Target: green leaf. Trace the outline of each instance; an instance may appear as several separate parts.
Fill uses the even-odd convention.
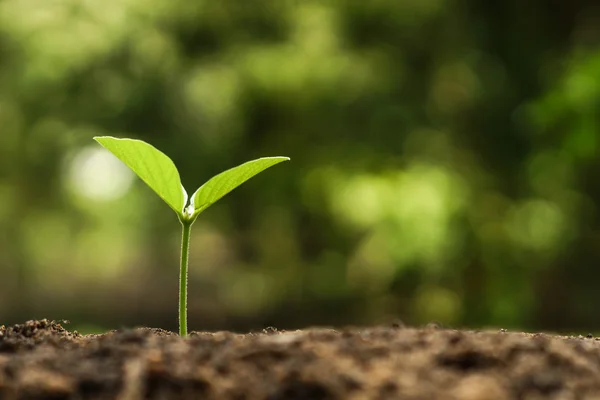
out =
[[[197,214],[201,212],[217,201],[228,193],[248,180],[268,168],[281,162],[291,160],[287,157],[266,157],[250,161],[216,175],[199,188],[192,197],[192,203],[194,206],[194,213]]]
[[[96,141],[112,153],[133,171],[179,215],[183,215],[183,210],[187,200],[187,195],[183,189],[178,171],[172,160],[162,152],[149,144],[139,140],[129,139],[122,139],[105,136],[103,137],[93,137]]]

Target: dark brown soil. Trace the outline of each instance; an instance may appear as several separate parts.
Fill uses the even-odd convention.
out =
[[[59,323],[43,320],[8,327],[0,326],[0,399],[116,399],[121,400],[156,399],[260,399],[279,400],[310,399],[459,399],[469,400],[536,399],[600,399],[600,340],[590,337],[571,337],[491,331],[478,332],[440,329],[434,327],[415,329],[398,326],[342,329],[310,329],[284,332],[273,329],[244,335],[225,332],[208,333],[196,332],[185,338],[163,330],[145,328],[85,336],[67,331]]]

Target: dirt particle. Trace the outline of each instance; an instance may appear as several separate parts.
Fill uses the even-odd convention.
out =
[[[391,327],[397,329],[401,329],[405,327],[407,327],[406,326],[402,320],[396,319],[391,323]]]
[[[553,372],[548,372],[541,371],[537,372],[533,372],[521,377],[516,381],[515,386],[518,393],[538,393],[544,395],[549,395],[559,390],[564,386],[558,374]]]
[[[363,384],[357,379],[354,377],[344,374],[339,377],[343,386],[346,391],[351,392],[356,391],[362,388]]]
[[[508,393],[499,382],[491,377],[478,374],[478,375],[467,376],[467,377],[459,382],[451,392],[454,398],[462,400],[491,400],[504,399],[508,397]]]
[[[298,380],[293,380],[288,382],[287,382],[278,390],[270,396],[269,395],[268,400],[328,400],[334,398],[326,387],[322,384],[318,382],[305,382]]]
[[[443,329],[443,326],[439,322],[433,321],[426,325],[425,329],[432,330],[439,330]]]
[[[477,351],[467,350],[454,353],[455,354],[444,354],[438,357],[438,362],[441,366],[464,371],[478,370],[488,368],[497,365],[497,361],[495,358]]]
[[[45,398],[53,397],[54,398],[65,398],[73,392],[74,388],[74,384],[72,379],[62,374],[57,373],[40,368],[33,367],[26,370],[28,371],[22,371],[17,378],[17,387],[25,396],[34,397],[38,396]]]
[[[378,390],[380,399],[381,398],[388,398],[393,395],[397,392],[398,388],[396,383],[391,381],[387,381],[380,385],[380,386]]]

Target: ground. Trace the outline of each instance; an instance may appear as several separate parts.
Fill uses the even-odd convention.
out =
[[[271,400],[318,399],[455,399],[468,400],[537,399],[600,399],[600,338],[562,336],[497,331],[470,331],[442,329],[436,326],[417,329],[395,324],[390,326],[338,329],[315,328],[295,331],[266,330],[260,333],[238,334],[227,332],[194,332],[185,339],[165,330],[146,328],[110,332],[102,335],[83,335],[68,331],[54,321],[41,320],[8,327],[0,326],[0,400],[49,399],[139,400],[143,399],[266,399]]]

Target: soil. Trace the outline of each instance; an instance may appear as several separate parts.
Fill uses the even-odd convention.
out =
[[[67,331],[58,322],[43,320],[8,327],[0,326],[0,400],[31,399],[116,399],[121,400],[156,399],[264,399],[268,400],[323,399],[459,399],[463,400],[542,399],[600,399],[600,338],[518,333],[504,331],[470,331],[442,329],[436,326],[409,328],[400,325],[339,329],[316,328],[294,331],[280,331],[270,328],[258,333],[240,334],[228,332],[195,332],[184,338],[160,329],[143,328],[110,332],[102,335],[84,335]]]

